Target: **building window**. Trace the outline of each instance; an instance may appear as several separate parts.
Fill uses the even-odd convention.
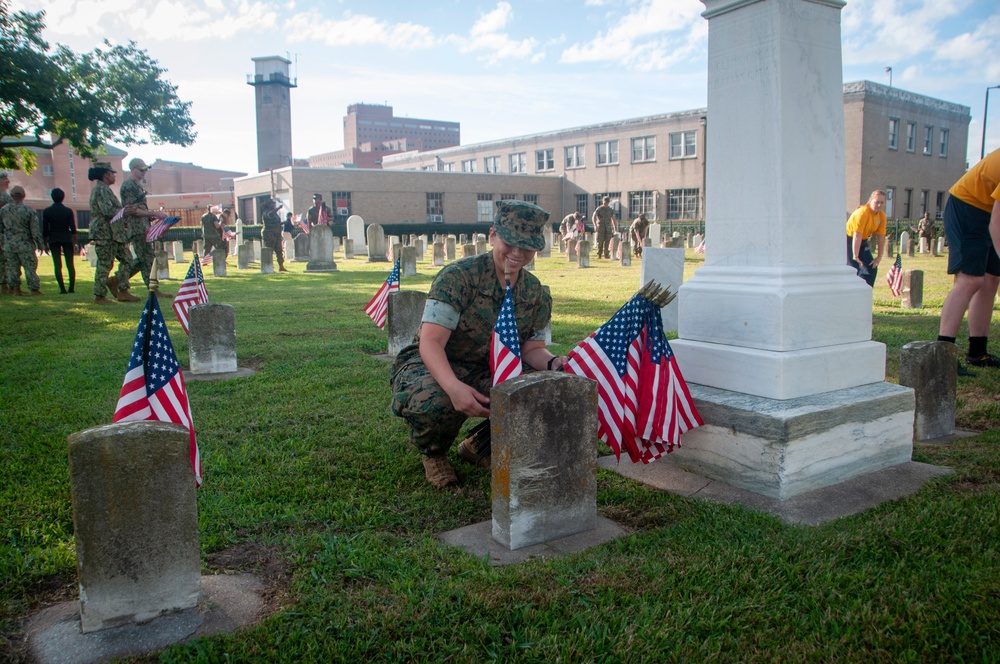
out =
[[[621,196],[621,192],[604,192],[593,194],[595,208],[599,207],[602,204],[604,196],[610,198],[609,205],[620,221],[621,219],[620,212],[621,204],[620,200]]]
[[[935,219],[942,219],[943,215],[944,199],[945,192],[941,191],[938,191],[936,197],[936,210]]]
[[[667,220],[694,219],[699,218],[699,209],[700,193],[699,189],[675,189],[671,190],[667,190]]]
[[[596,145],[597,149],[597,166],[618,164],[618,140],[598,142]]]
[[[932,154],[933,132],[933,126],[925,125],[925,132],[923,150],[923,154],[926,156],[930,156]]]
[[[443,222],[443,217],[444,213],[443,206],[443,193],[426,193],[427,222]]]
[[[929,190],[923,190],[920,192],[919,205],[919,214],[922,216],[929,211],[928,208]]]
[[[492,222],[494,213],[493,212],[493,194],[478,193],[477,196],[477,220],[480,222]]]
[[[907,122],[907,146],[906,148],[907,152],[915,152],[915,146],[916,124],[915,122]]]
[[[652,221],[656,220],[656,214],[655,197],[653,191],[633,191],[629,193],[629,217],[635,218],[642,214],[646,214],[648,219]]]
[[[631,140],[632,150],[632,162],[646,162],[655,160],[655,144],[656,140],[655,136],[634,138]]]
[[[909,188],[904,188],[903,215],[903,219],[911,219],[911,210],[912,196],[913,190]]]
[[[471,173],[475,172],[475,159],[471,159],[467,160],[462,160],[462,172]]]
[[[524,202],[533,204],[537,206],[538,200],[538,194],[524,194],[522,197]]]
[[[351,193],[346,191],[336,191],[332,193],[333,210],[334,214],[334,220],[338,222],[345,222],[351,213]]]
[[[696,156],[696,130],[689,131],[669,133],[669,158],[673,159],[692,158]]]
[[[885,187],[886,197],[886,202],[884,210],[887,218],[893,218],[893,204],[895,188],[893,187]]]
[[[581,168],[585,167],[585,154],[584,145],[574,145],[565,147],[565,169]]]
[[[513,193],[501,193],[500,196],[500,200],[517,200],[517,194]]]
[[[899,118],[889,118],[889,127],[888,148],[892,150],[898,150]]]
[[[518,153],[513,153],[509,155],[509,173],[513,174],[518,173],[526,173],[526,153],[522,152]]]
[[[949,136],[949,129],[943,128],[940,131],[940,144],[939,157],[947,157]]]
[[[576,211],[580,213],[585,219],[588,214],[588,194],[576,194]]]
[[[453,172],[454,170],[454,162],[448,162],[444,164],[444,171],[447,172]]]
[[[42,170],[42,174],[45,176],[54,176],[54,170],[52,165],[43,165]]]
[[[550,148],[546,148],[548,149],[536,150],[536,172],[547,171],[554,170],[554,149]]]
[[[490,156],[484,158],[484,173],[500,173],[499,156]]]

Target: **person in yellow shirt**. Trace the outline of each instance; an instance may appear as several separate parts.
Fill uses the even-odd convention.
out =
[[[855,268],[858,275],[866,281],[870,287],[874,287],[877,275],[877,267],[881,260],[885,248],[886,216],[884,210],[886,196],[884,191],[876,190],[871,193],[867,203],[857,208],[850,216],[846,225],[847,243],[847,264]],[[867,241],[873,233],[877,238],[877,254],[873,258]]]
[[[954,284],[942,307],[938,340],[954,343],[966,311],[968,310],[969,344],[966,360],[970,366],[1000,368],[1000,360],[988,354],[987,347],[989,329],[1000,278],[1000,257],[997,252],[1000,241],[1000,149],[992,152],[968,171],[950,190],[944,213],[944,228],[948,244],[948,273],[955,275]]]

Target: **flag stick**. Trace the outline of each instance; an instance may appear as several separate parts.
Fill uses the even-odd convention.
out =
[[[157,261],[154,253],[154,259],[153,264],[150,271],[148,281],[148,290],[152,293],[158,289],[158,281],[157,274],[158,270]]]

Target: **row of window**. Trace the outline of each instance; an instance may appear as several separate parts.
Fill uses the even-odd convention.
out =
[[[440,132],[444,131],[459,132],[459,127],[451,127],[424,125],[420,125],[409,123],[390,122],[365,120],[359,120],[356,122],[360,125],[381,126],[430,130]]]
[[[668,133],[668,159],[689,159],[697,156],[697,132],[692,130]],[[631,138],[631,163],[656,162],[656,135]],[[595,165],[600,166],[611,166],[619,164],[619,139],[595,142],[594,147]],[[563,166],[566,170],[586,168],[586,145],[577,144],[563,147]],[[556,166],[556,148],[545,148],[534,151],[535,173],[542,173],[554,171]],[[507,155],[507,173],[514,174],[528,173],[528,152],[516,152]],[[503,173],[500,155],[491,155],[482,158],[482,173]],[[461,171],[467,173],[477,173],[477,160],[472,158],[461,161]],[[451,170],[451,164],[445,164],[447,170]]]
[[[912,153],[917,151],[918,129],[917,122],[907,120],[906,124],[905,151]],[[900,118],[889,118],[888,149],[893,150],[899,150]],[[934,148],[934,125],[924,125],[922,137],[922,153],[926,156],[931,156]],[[947,158],[950,129],[942,127],[939,131],[939,139],[937,144],[938,156]]]
[[[943,191],[936,192],[934,211],[930,207],[931,194],[930,190],[919,190],[917,197],[916,207],[914,209],[914,190],[910,188],[903,188],[899,218],[905,219],[915,219],[921,217],[926,213],[931,213],[937,219],[942,218],[947,192]],[[886,201],[885,212],[888,219],[897,217],[894,210],[896,187],[886,187]]]

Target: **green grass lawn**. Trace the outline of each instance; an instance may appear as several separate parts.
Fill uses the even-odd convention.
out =
[[[304,275],[304,263],[289,263],[291,274],[267,275],[234,269],[226,279],[206,278],[210,299],[235,306],[239,364],[259,369],[255,376],[224,382],[191,382],[188,387],[206,478],[198,496],[204,572],[254,571],[270,583],[271,616],[244,632],[174,647],[158,656],[163,661],[388,661],[660,662],[665,661],[1000,661],[1000,371],[980,369],[976,378],[959,378],[959,425],[982,433],[947,446],[916,446],[915,460],[954,467],[956,474],[927,484],[917,495],[818,527],[793,527],[742,508],[657,493],[604,470],[598,474],[598,511],[631,531],[626,537],[569,557],[498,569],[438,542],[433,534],[491,518],[488,474],[456,462],[463,489],[442,494],[428,485],[403,423],[388,412],[386,337],[361,309],[388,274],[389,265],[338,258],[339,274]],[[66,446],[68,434],[111,421],[141,309],[141,304],[93,307],[92,270],[80,259],[77,294],[58,296],[49,257],[40,258],[43,298],[0,298],[0,654],[0,660],[23,661],[21,622],[49,602],[77,598]],[[537,260],[537,274],[551,289],[555,304],[553,339],[564,353],[611,316],[639,287],[639,267],[621,268],[605,260],[579,271],[558,257]],[[874,293],[874,340],[887,344],[887,381],[897,381],[899,348],[908,341],[936,339],[940,306],[950,286],[943,258],[917,257],[903,264],[925,272],[924,310],[901,310],[884,283],[885,263]],[[165,313],[181,365],[188,366],[187,339],[165,302]],[[427,260],[401,287],[426,291],[436,271]],[[172,292],[188,267],[171,264]],[[992,325],[993,352],[1000,351],[997,315]],[[687,277],[702,263],[688,251]],[[967,333],[964,327],[958,339],[964,353]]]

